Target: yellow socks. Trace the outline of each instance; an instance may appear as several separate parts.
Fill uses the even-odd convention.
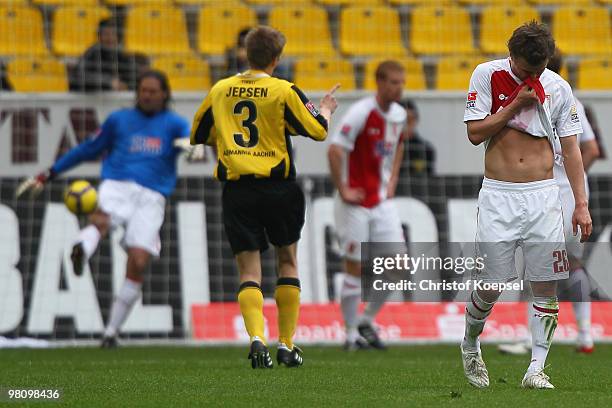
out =
[[[248,281],[241,284],[238,293],[238,300],[241,313],[243,317],[246,329],[250,337],[251,343],[256,336],[266,345],[266,341],[264,335],[264,323],[263,306],[264,300],[260,285],[252,281]]]
[[[284,343],[289,349],[293,349],[293,338],[298,321],[300,301],[300,283],[298,278],[278,278],[277,285],[275,292],[275,298],[278,310],[279,343]]]

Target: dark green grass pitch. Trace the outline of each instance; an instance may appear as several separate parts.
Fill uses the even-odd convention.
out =
[[[468,407],[612,407],[612,345],[599,345],[591,356],[577,355],[570,346],[553,346],[547,371],[557,390],[524,390],[520,388],[520,381],[528,364],[529,356],[516,357],[499,355],[494,346],[483,347],[484,357],[489,369],[491,384],[490,389],[478,390],[468,385],[463,376],[459,351],[457,346],[396,346],[385,352],[366,351],[348,354],[335,347],[304,347],[305,366],[295,369],[252,370],[246,356],[246,347],[126,347],[111,351],[85,348],[42,350],[0,350],[0,388],[60,388],[63,393],[61,402],[29,403],[37,407],[184,407],[241,406],[321,407],[366,406],[438,407],[443,406]],[[0,406],[15,407],[22,404],[0,401]]]

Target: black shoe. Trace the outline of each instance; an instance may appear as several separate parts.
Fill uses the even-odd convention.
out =
[[[284,345],[278,348],[277,357],[277,362],[279,366],[283,364],[287,367],[298,367],[303,364],[303,360],[302,355],[303,351],[298,347],[294,345],[292,350],[290,350],[284,346]]]
[[[74,245],[72,249],[71,255],[71,259],[73,267],[74,272],[76,276],[81,276],[83,271],[85,256],[83,248],[80,242]]]
[[[386,350],[386,346],[384,344],[380,339],[376,331],[371,324],[367,323],[363,323],[358,326],[358,331],[361,336],[366,340],[371,347],[380,350]]]
[[[118,347],[118,342],[116,337],[115,336],[111,337],[106,337],[105,335],[102,340],[100,347],[102,349],[114,349]]]
[[[370,348],[369,344],[363,339],[359,338],[352,342],[351,342],[347,340],[344,344],[343,349],[344,351],[351,352],[355,351],[366,350]]]
[[[251,343],[250,352],[247,358],[251,359],[251,364],[253,369],[260,368],[273,368],[273,362],[270,354],[267,347],[259,340],[256,340]]]

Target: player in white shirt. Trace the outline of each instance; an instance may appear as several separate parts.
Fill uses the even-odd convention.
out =
[[[580,227],[582,241],[588,239],[592,226],[584,185],[584,172],[576,137],[582,130],[569,83],[545,67],[555,51],[554,41],[547,27],[534,21],[517,27],[508,43],[510,58],[479,64],[471,78],[464,118],[469,139],[474,145],[485,144],[485,176],[478,200],[478,222],[476,240],[477,255],[484,256],[484,267],[474,278],[492,282],[507,282],[517,278],[514,260],[516,248],[522,247],[526,267],[524,279],[529,280],[534,297],[529,322],[532,334],[532,359],[522,382],[524,388],[554,388],[543,369],[558,320],[557,281],[568,278],[569,268],[566,251],[559,189],[553,177],[553,146],[556,134],[560,139],[565,166],[576,204],[572,217],[573,233]],[[461,346],[464,372],[470,384],[483,389],[489,385],[488,373],[480,351],[479,337],[501,291],[472,291],[466,306],[466,331]]]
[[[401,97],[405,82],[404,68],[397,61],[385,61],[378,66],[376,72],[377,91],[375,95],[361,99],[352,105],[342,119],[335,133],[330,137],[329,160],[331,175],[338,192],[335,198],[335,222],[344,260],[345,275],[341,292],[341,306],[347,333],[346,350],[353,350],[370,346],[380,349],[385,348],[372,325],[374,318],[384,303],[384,296],[368,303],[362,316],[357,315],[361,296],[361,242],[404,242],[403,230],[395,206],[389,199],[394,196],[403,152],[402,136],[406,121],[406,111],[397,103]]]
[[[555,164],[553,170],[555,179],[559,187],[561,203],[563,211],[564,225],[566,244],[570,267],[569,279],[561,284],[561,291],[567,287],[573,289],[572,298],[587,298],[590,291],[590,283],[586,272],[582,265],[581,260],[584,250],[578,235],[573,235],[571,219],[574,209],[574,199],[570,184],[563,165],[561,144],[557,137],[554,144]],[[583,130],[577,137],[581,152],[585,177],[585,190],[588,199],[588,183],[586,177],[586,173],[592,164],[600,155],[599,145],[591,125],[587,119],[584,107],[579,100],[575,98],[576,106]],[[594,349],[594,345],[591,330],[591,302],[574,301],[572,304],[578,329],[576,351],[583,353],[591,353]],[[497,348],[503,353],[517,355],[527,354],[532,349],[529,341],[506,344],[500,344]],[[558,74],[562,63],[562,57],[558,48],[554,56],[550,59],[547,68]]]

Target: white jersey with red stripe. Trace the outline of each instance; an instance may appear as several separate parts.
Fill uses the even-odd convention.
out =
[[[343,174],[344,181],[352,188],[362,188],[365,192],[365,198],[361,205],[367,208],[372,208],[387,198],[387,189],[393,168],[393,162],[406,120],[407,113],[398,103],[392,102],[387,112],[382,111],[374,95],[361,99],[352,105],[342,119],[336,131],[330,138],[331,143],[342,147],[349,152],[345,170]]]
[[[561,76],[546,68],[539,78],[545,93],[545,99],[543,104],[524,108],[506,125],[537,137],[548,137],[554,146],[554,132],[559,137],[565,137],[582,133],[582,128],[570,85]],[[464,116],[464,122],[484,119],[489,115],[496,113],[501,109],[504,102],[522,82],[512,71],[509,58],[482,63],[476,68],[471,77]]]

